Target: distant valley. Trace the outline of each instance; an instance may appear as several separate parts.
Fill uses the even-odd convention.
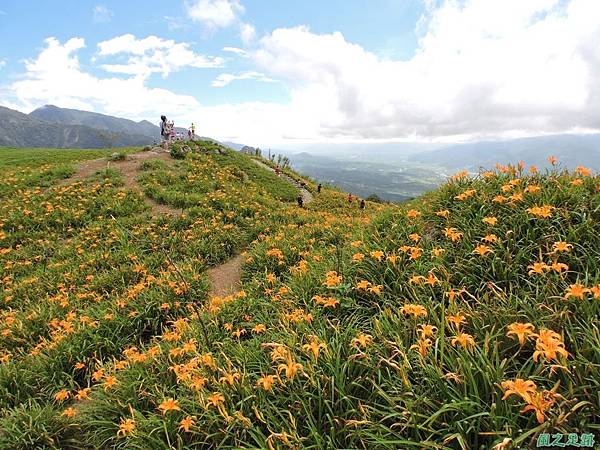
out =
[[[498,141],[489,141],[448,145],[409,143],[306,145],[270,151],[286,155],[295,169],[321,181],[333,184],[347,191],[363,197],[374,194],[387,201],[400,201],[417,196],[436,187],[454,173],[465,169],[475,174],[480,168],[493,168],[496,163],[507,164],[522,160],[527,165],[535,165],[542,170],[549,167],[548,156],[553,155],[557,157],[559,166],[571,169],[581,165],[600,172],[600,134],[576,135],[564,134]]]

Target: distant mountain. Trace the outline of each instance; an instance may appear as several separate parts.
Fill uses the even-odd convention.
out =
[[[136,135],[147,136],[157,139],[160,137],[160,128],[146,120],[139,122],[97,113],[72,109],[60,108],[53,105],[46,105],[35,110],[29,114],[30,116],[46,122],[55,123],[65,125],[81,125],[96,129],[110,131],[116,133],[132,134]]]
[[[243,148],[247,146],[245,144],[241,144],[228,141],[223,141],[222,144],[228,147],[237,151],[239,151],[243,149]]]
[[[450,170],[460,170],[464,169],[475,171],[481,168],[492,168],[498,162],[503,164],[516,163],[521,160],[527,164],[542,167],[548,166],[547,158],[551,155],[555,155],[562,166],[572,169],[580,164],[596,170],[600,170],[600,134],[576,135],[563,134],[499,141],[480,142],[450,145],[443,148],[411,155],[406,159],[410,162],[446,168]]]
[[[113,130],[93,128],[89,126],[78,124],[64,124],[42,120],[31,115],[24,114],[8,108],[0,107],[0,146],[17,147],[42,147],[65,148],[95,148],[133,146],[139,146],[152,143],[153,138],[147,135],[142,135],[133,133],[117,132]]]

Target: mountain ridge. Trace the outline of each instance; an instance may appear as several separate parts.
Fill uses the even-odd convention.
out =
[[[66,148],[98,148],[136,146],[150,144],[153,140],[147,136],[112,131],[94,128],[84,125],[70,125],[48,122],[12,109],[0,106],[0,146],[13,147],[43,147]]]

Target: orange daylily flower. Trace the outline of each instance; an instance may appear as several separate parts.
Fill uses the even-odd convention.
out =
[[[530,380],[525,380],[518,378],[513,381],[511,380],[502,381],[501,385],[505,392],[502,398],[503,401],[511,395],[518,395],[524,400],[529,403],[532,396],[537,392],[537,388],[534,382]]]
[[[61,390],[54,395],[55,400],[60,401],[62,401],[61,402],[66,400],[70,397],[70,393],[65,389],[64,389],[62,390]]]
[[[372,251],[370,252],[370,256],[378,261],[381,261],[384,255],[384,252],[379,250],[375,251]]]
[[[355,347],[360,347],[365,348],[372,343],[373,339],[371,335],[363,334],[358,334],[357,337],[352,340],[351,345]]]
[[[75,408],[71,407],[68,407],[63,411],[61,415],[71,418],[75,416],[76,415],[76,411]]]
[[[508,325],[508,329],[509,331],[505,334],[509,337],[514,334],[518,339],[520,344],[522,345],[525,343],[525,339],[530,336],[536,336],[535,329],[534,325],[530,323],[525,323],[515,322]]]
[[[121,419],[121,422],[119,426],[119,430],[117,432],[117,437],[122,437],[128,434],[132,434],[134,432],[136,424],[134,419]]]
[[[573,245],[563,241],[558,241],[553,244],[553,253],[564,252],[570,252],[573,247]]]
[[[178,401],[170,398],[168,398],[163,401],[158,407],[158,408],[162,413],[163,415],[167,413],[169,411],[181,411]]]
[[[456,346],[456,344],[460,344],[463,348],[470,348],[475,347],[475,342],[473,338],[470,334],[465,333],[461,333],[459,334],[453,338],[451,342],[453,346]]]
[[[485,256],[490,253],[491,253],[495,252],[488,246],[484,245],[479,245],[474,249],[473,253],[475,253],[481,256]]]
[[[257,334],[264,333],[266,330],[266,326],[263,324],[257,324],[252,328],[252,332],[256,333]]]
[[[541,424],[545,422],[545,412],[554,405],[555,401],[552,397],[548,398],[547,397],[545,392],[536,392],[532,397],[528,403],[521,411],[522,413],[530,411],[534,411],[536,415],[537,422]]]
[[[580,299],[584,299],[586,293],[589,293],[589,289],[588,289],[584,286],[578,283],[577,283],[569,286],[569,287],[565,293],[565,299],[569,299],[570,297],[574,297]]]
[[[418,340],[416,344],[411,345],[410,349],[416,349],[422,357],[426,356],[428,352],[430,347],[432,346],[432,342],[431,339],[427,338],[422,338]]]
[[[277,377],[274,375],[263,375],[262,377],[258,379],[256,385],[260,387],[266,391],[270,391],[271,390],[273,385],[277,382]]]
[[[277,371],[279,373],[284,372],[286,378],[290,380],[294,378],[298,372],[302,372],[303,368],[302,364],[296,363],[291,357],[284,363],[279,365]]]
[[[195,421],[196,417],[194,416],[188,416],[183,419],[182,419],[180,423],[179,430],[181,430],[185,432],[190,432],[191,427],[195,425]]]
[[[569,356],[561,336],[557,333],[551,330],[543,329],[539,331],[536,341],[536,349],[533,355],[533,359],[536,363],[541,355],[548,362],[553,359],[558,361],[558,354],[566,358]]]
[[[550,218],[552,215],[552,211],[556,209],[555,207],[548,205],[544,205],[542,206],[535,206],[527,209],[527,213],[528,212],[532,215],[541,218]]]
[[[433,336],[438,327],[428,324],[420,324],[418,328],[419,328],[418,332],[419,332],[422,338],[427,338],[425,337]]]
[[[530,269],[528,272],[529,275],[538,274],[543,275],[547,272],[546,271],[550,270],[550,267],[543,262],[536,262],[533,264],[528,266],[527,268]]]
[[[353,255],[352,260],[356,262],[358,262],[362,261],[365,257],[366,256],[362,253],[357,253]]]
[[[488,225],[493,226],[497,224],[498,220],[496,217],[490,216],[491,217],[486,217],[482,219],[482,222]]]
[[[323,343],[319,341],[316,337],[313,337],[309,343],[302,346],[302,349],[308,353],[312,354],[315,360],[318,360],[318,357],[321,349],[326,350],[327,346]]]
[[[415,304],[406,304],[400,308],[400,312],[403,314],[408,315],[412,315],[415,319],[422,316],[423,317],[427,317],[428,314],[426,309],[421,305]]]
[[[459,314],[455,315],[450,315],[446,316],[446,320],[451,324],[453,324],[459,331],[462,324],[466,323],[466,317],[462,315]]]

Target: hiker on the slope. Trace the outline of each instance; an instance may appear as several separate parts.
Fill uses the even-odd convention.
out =
[[[352,203],[353,199],[353,197],[351,193],[348,194],[348,198],[347,198],[349,203]]]
[[[303,208],[303,198],[301,194],[299,194],[297,198],[297,202],[299,207],[302,208]]]
[[[360,204],[360,206],[359,206],[361,210],[364,210],[366,205],[365,204],[365,200],[363,199],[361,199]]]
[[[320,193],[321,193],[322,188],[322,184],[320,182],[317,187],[317,192]]]

